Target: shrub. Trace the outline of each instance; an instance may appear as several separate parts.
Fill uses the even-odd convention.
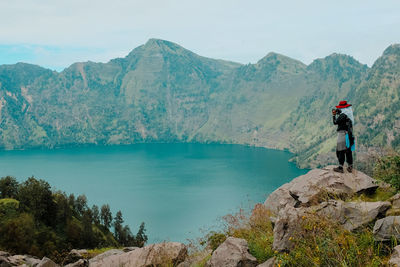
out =
[[[392,155],[380,158],[375,166],[374,171],[374,177],[390,184],[396,188],[398,190],[400,190],[400,155],[396,154],[397,155]]]
[[[276,254],[277,262],[280,266],[381,266],[384,264],[382,254],[386,254],[389,249],[386,250],[382,243],[375,243],[371,229],[367,228],[355,233],[349,232],[336,223],[318,215],[309,215],[302,218],[300,230],[291,238],[294,243],[294,249],[287,253]]]

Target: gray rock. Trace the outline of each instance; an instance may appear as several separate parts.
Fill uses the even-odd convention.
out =
[[[125,247],[121,250],[124,252],[129,252],[134,250],[138,248],[139,247]]]
[[[63,266],[66,267],[85,267],[89,266],[89,261],[85,259],[81,259],[73,263],[70,263],[70,264]]]
[[[125,253],[122,250],[118,249],[111,249],[92,258],[89,261],[90,264],[93,263],[100,261],[101,261],[106,258],[113,255],[119,255]]]
[[[38,267],[59,267],[59,265],[54,262],[50,259],[46,257],[43,257],[43,258],[37,266]]]
[[[394,247],[390,260],[388,261],[388,265],[391,266],[400,266],[400,245],[399,245],[395,247]]]
[[[257,267],[274,267],[275,263],[275,257],[273,257],[269,259],[263,263],[258,265]]]
[[[41,261],[41,260],[35,257],[30,257],[30,256],[26,258],[25,261],[28,266],[34,267],[38,265]]]
[[[187,249],[185,245],[181,243],[173,242],[162,243],[149,245],[145,247],[136,249],[135,250],[117,255],[112,255],[104,258],[98,261],[88,263],[90,267],[103,267],[126,266],[144,267],[147,266],[157,266],[163,264],[171,264],[175,266],[184,261],[187,255]]]
[[[25,263],[26,256],[24,255],[12,255],[14,256],[9,256],[8,259],[9,263],[13,266],[16,266],[21,265]]]
[[[258,263],[256,258],[249,253],[247,241],[243,239],[231,237],[228,237],[212,254],[211,258],[206,264],[207,267],[218,267],[222,266],[227,267],[255,267]]]
[[[333,171],[333,166],[328,166],[323,169],[314,169],[305,174],[294,179],[289,183],[285,184],[269,195],[264,204],[264,205],[276,215],[280,210],[288,205],[292,207],[298,207],[302,206],[307,207],[330,199],[332,195],[348,197],[356,193],[375,190],[378,186],[376,180],[359,171],[353,171],[353,173],[338,173]]]
[[[7,257],[11,256],[11,254],[7,252],[3,251],[0,251],[0,256]]]
[[[400,239],[400,216],[389,216],[382,219],[376,221],[373,230],[374,237],[376,241],[390,241],[392,236],[393,237],[397,239]]]
[[[280,210],[275,222],[275,225],[273,231],[274,234],[273,249],[279,251],[288,251],[293,247],[293,243],[290,241],[290,237],[294,237],[300,228],[301,217],[311,214],[315,214],[323,216],[330,220],[338,223],[346,229],[350,231],[354,230],[373,221],[378,217],[382,216],[390,206],[390,202],[384,202],[380,201],[376,202],[346,202],[339,200],[330,200],[311,207],[300,207],[296,208],[288,206]]]
[[[300,230],[300,223],[301,217],[307,214],[308,209],[303,207],[295,208],[290,206],[286,206],[286,207],[280,210],[277,218],[275,224],[273,231],[274,237],[273,245],[273,249],[279,251],[287,251],[293,248],[293,242],[290,240],[296,232]]]
[[[337,222],[343,226],[347,230],[352,231],[375,220],[378,217],[383,217],[387,209],[389,209],[391,205],[390,202],[385,202],[381,201],[375,202],[346,202],[338,200],[330,200],[330,201],[322,203],[316,207],[314,211],[318,214],[325,216],[329,219]]]
[[[84,249],[80,250],[72,249],[69,253],[64,259],[62,263],[62,265],[66,265],[70,263],[74,263],[81,259],[83,259],[83,254],[86,254],[87,252],[88,251]]]
[[[7,257],[4,256],[0,256],[0,267],[8,267],[12,266],[9,261]]]
[[[212,249],[208,248],[206,248],[206,249],[197,253],[193,254],[186,258],[184,262],[180,263],[177,267],[188,267],[199,266],[201,261],[202,262],[207,257],[212,254]]]
[[[392,196],[389,200],[391,202],[393,210],[394,209],[400,209],[400,193],[395,194],[397,195]]]

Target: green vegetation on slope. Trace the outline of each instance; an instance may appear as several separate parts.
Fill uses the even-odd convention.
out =
[[[0,250],[5,250],[13,253],[34,255],[41,257],[46,256],[61,261],[67,252],[74,248],[94,248],[126,246],[143,246],[148,239],[145,233],[144,222],[140,225],[138,233],[134,236],[127,225],[123,225],[122,214],[119,210],[113,220],[109,205],[103,205],[100,210],[95,204],[91,209],[87,205],[87,198],[83,195],[76,197],[72,194],[68,196],[63,191],[52,192],[49,184],[42,180],[38,180],[33,177],[29,178],[23,183],[18,183],[15,178],[8,176],[0,179]],[[109,232],[112,225],[115,233]]]
[[[381,150],[385,148],[400,149],[400,108],[399,104],[400,46],[395,44],[389,47],[370,69],[348,55],[334,54],[314,61],[308,66],[296,60],[272,52],[254,64],[245,65],[202,57],[171,42],[151,38],[147,43],[136,48],[124,58],[118,58],[106,63],[76,63],[59,73],[28,64],[0,65],[0,148],[6,149],[25,148],[44,146],[53,147],[93,144],[108,145],[147,142],[212,142],[246,144],[290,150],[295,153],[294,159],[302,168],[335,162],[335,129],[331,122],[330,110],[341,100],[346,99],[354,105],[356,142],[358,162],[371,150]]]

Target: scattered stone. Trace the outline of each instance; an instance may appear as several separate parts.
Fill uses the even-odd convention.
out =
[[[84,249],[80,250],[72,249],[69,253],[64,259],[62,263],[62,265],[67,265],[67,264],[76,262],[81,259],[83,259],[83,254],[87,254],[87,250]]]
[[[263,263],[258,265],[257,267],[274,267],[275,259],[275,257],[273,257],[267,260],[267,261]]]
[[[388,265],[391,266],[400,266],[400,245],[399,245],[395,247],[394,247],[390,260],[388,261]]]
[[[54,262],[50,259],[46,257],[43,257],[43,258],[37,266],[38,267],[59,267],[59,265]]]
[[[390,201],[392,205],[392,208],[395,209],[400,209],[400,193],[397,193],[397,194],[391,197],[388,201]]]
[[[186,258],[184,262],[180,263],[177,267],[189,267],[198,266],[200,262],[203,262],[206,258],[212,254],[212,249],[206,248],[206,249],[197,253]]]
[[[231,237],[228,237],[212,254],[211,258],[206,264],[207,267],[218,267],[222,266],[227,267],[253,267],[257,266],[257,259],[249,253],[247,241],[243,239]]]
[[[105,251],[105,252],[98,255],[90,259],[89,262],[90,264],[101,261],[106,258],[113,255],[119,255],[125,253],[122,250],[118,249],[110,249],[112,250]]]
[[[330,201],[322,203],[318,206],[316,208],[315,212],[328,218],[329,219],[339,223],[347,230],[352,231],[375,220],[378,217],[383,217],[386,210],[390,208],[391,205],[390,202],[376,201],[378,202],[346,202],[339,200],[330,200]]]
[[[26,256],[22,255],[12,255],[14,256],[9,256],[8,259],[9,263],[13,266],[16,266],[21,265],[25,263],[25,260]]]
[[[124,252],[129,252],[134,250],[138,248],[139,247],[125,247],[121,250]]]
[[[400,216],[389,216],[382,219],[377,220],[374,226],[373,231],[374,237],[376,241],[390,241],[392,236],[393,237],[397,239],[400,239]]]
[[[11,256],[10,253],[4,251],[0,251],[0,256],[7,257]]]
[[[185,245],[181,243],[175,242],[168,242],[162,243],[149,245],[145,247],[136,249],[135,250],[117,255],[111,255],[100,260],[94,262],[90,261],[90,266],[94,267],[134,266],[136,267],[155,266],[163,264],[171,264],[175,266],[184,261],[187,255],[187,249]]]
[[[322,169],[314,169],[305,174],[294,179],[289,183],[285,184],[269,195],[264,204],[265,206],[275,214],[278,214],[280,210],[288,205],[292,207],[307,207],[326,201],[334,196],[349,197],[357,193],[366,192],[373,192],[378,186],[376,180],[359,171],[353,171],[353,173],[338,173],[333,171],[333,166],[329,166]]]
[[[73,263],[70,263],[70,264],[63,266],[66,267],[88,267],[89,265],[89,261],[86,259],[81,259]]]
[[[41,260],[35,257],[26,257],[25,260],[25,262],[28,266],[33,267],[37,266],[41,261]]]
[[[0,256],[0,267],[8,267],[12,266],[7,258],[8,257],[2,256]]]

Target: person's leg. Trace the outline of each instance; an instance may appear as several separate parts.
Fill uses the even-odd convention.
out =
[[[352,172],[353,166],[353,161],[352,152],[350,148],[345,151],[346,157],[346,161],[348,165],[347,170],[350,172]]]
[[[336,153],[339,163],[339,167],[334,168],[334,171],[341,172],[343,172],[343,167],[345,160],[345,151],[336,151]]]

